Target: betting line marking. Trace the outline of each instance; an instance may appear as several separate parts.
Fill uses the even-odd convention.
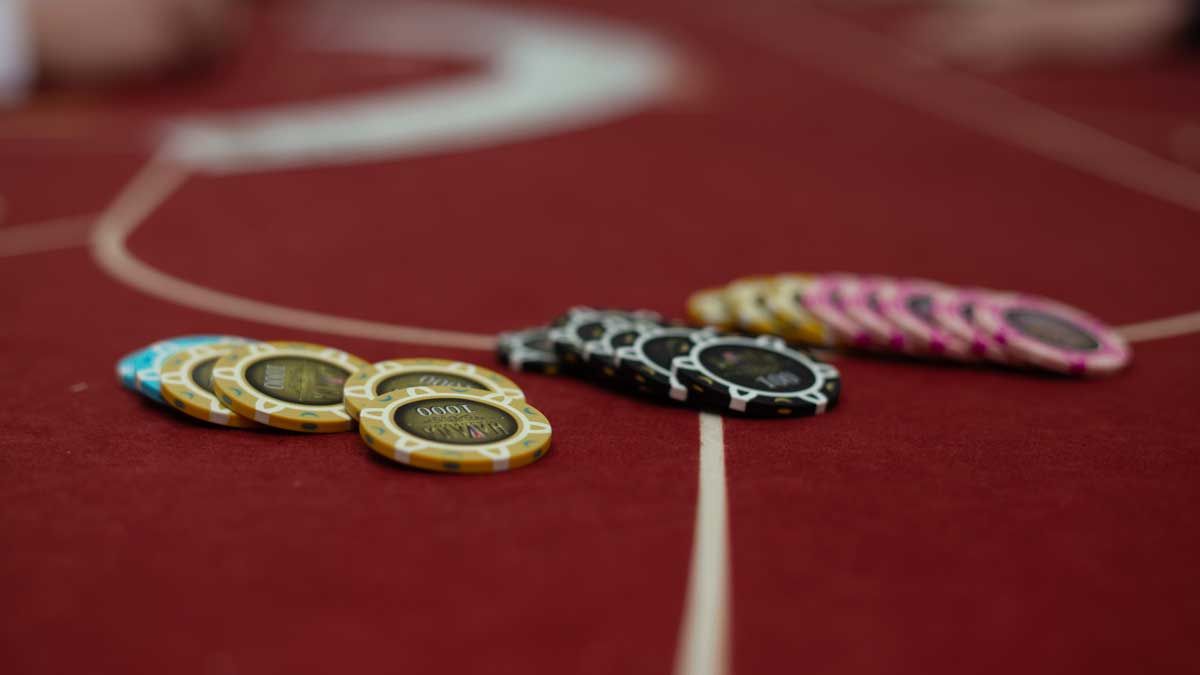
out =
[[[1200,311],[1160,319],[1126,325],[1118,328],[1117,331],[1128,341],[1132,343],[1150,341],[1200,332]]]
[[[88,241],[88,234],[92,224],[92,217],[68,217],[35,223],[31,223],[0,228],[0,258],[55,251],[85,245]]]
[[[185,306],[219,315],[306,331],[392,342],[399,342],[490,351],[495,346],[495,336],[396,325],[293,308],[255,300],[211,289],[176,277],[152,267],[132,255],[125,242],[137,226],[187,180],[189,173],[184,167],[152,158],[138,173],[99,218],[92,239],[92,254],[98,266],[119,280],[150,295]]]
[[[149,265],[132,255],[126,244],[128,238],[139,225],[188,179],[188,171],[178,165],[151,159],[132,179],[98,218],[91,238],[93,255],[99,267],[117,279],[151,296],[218,315],[306,331],[385,341],[489,351],[495,347],[496,336],[399,325],[335,315],[283,306],[221,292],[172,276]],[[1200,311],[1124,326],[1117,329],[1131,342],[1141,342],[1200,332],[1200,315]],[[69,232],[70,219],[57,227]],[[0,239],[0,254],[6,249]]]
[[[91,240],[93,257],[100,268],[115,278],[149,295],[174,303],[218,315],[305,331],[384,341],[484,351],[494,350],[496,337],[492,335],[407,326],[329,314],[279,305],[222,292],[180,279],[151,266],[132,255],[127,246],[127,239],[145,219],[185,183],[189,175],[186,168],[153,158],[140,170],[96,221]],[[1132,343],[1200,332],[1200,311],[1129,325],[1117,329]]]
[[[689,576],[674,671],[675,675],[723,675],[729,672],[730,643],[729,616],[731,591],[730,582],[728,511],[723,421],[719,415],[702,412],[699,416],[700,448],[697,505]]]
[[[1195,212],[1200,212],[1200,175],[1190,169],[1049,108],[961,72],[943,68],[897,68],[896,64],[930,62],[929,56],[854,23],[818,9],[803,15],[809,27],[820,26],[810,32],[817,39],[797,39],[784,21],[760,21],[750,26],[744,13],[722,15],[778,50],[868,89],[981,134],[1010,143],[1032,153],[1125,188]],[[880,51],[887,52],[887,58],[877,58]]]

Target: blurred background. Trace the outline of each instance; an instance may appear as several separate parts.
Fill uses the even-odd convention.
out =
[[[261,38],[250,29],[255,17],[267,13],[327,11],[370,12],[370,5],[404,4],[354,1],[321,5],[305,1],[264,0],[99,0],[85,5],[67,0],[5,0],[2,27],[4,39],[3,92],[12,105],[57,89],[92,89],[108,86],[164,84],[210,71],[220,62],[238,58],[237,53]],[[1039,65],[1062,64],[1095,68],[1182,52],[1199,41],[1195,3],[1186,0],[827,0],[809,3],[863,15],[888,24],[929,57],[987,71],[1004,71]],[[559,3],[603,9],[604,3]]]
[[[411,3],[364,0],[336,2],[273,0],[2,0],[0,9],[0,153],[25,158],[20,171],[5,171],[0,222],[9,225],[94,212],[112,192],[107,170],[54,197],[59,206],[46,210],[34,184],[45,178],[36,166],[67,155],[143,155],[171,147],[197,164],[276,166],[401,156],[424,144],[428,153],[544,136],[630,115],[649,104],[689,116],[720,119],[728,107],[778,106],[821,94],[813,75],[836,77],[967,126],[1005,124],[998,109],[990,121],[960,119],[979,114],[957,108],[964,98],[987,99],[997,91],[977,89],[985,82],[1184,166],[1200,166],[1194,58],[1200,36],[1198,3],[1191,0],[860,0],[687,5],[680,2]],[[792,78],[747,62],[740,87],[729,86],[731,62],[747,41],[791,62]],[[304,121],[336,104],[346,116],[340,124],[304,126]],[[394,115],[383,100],[404,87],[418,92]],[[1034,122],[1014,112],[1008,129],[991,128],[992,134],[1025,133]],[[482,89],[503,86],[492,76],[506,72],[517,94],[488,97]],[[945,74],[967,74],[948,86]]]
[[[202,332],[327,342],[368,359],[426,355],[490,364],[496,332],[544,323],[570,306],[643,307],[678,318],[690,293],[746,275],[847,270],[1047,294],[1123,327],[1196,311],[1200,288],[1193,252],[1200,247],[1200,0],[737,0],[559,0],[420,3],[350,0],[0,0],[0,274],[1,379],[10,384],[3,486],[1,596],[14,599],[1,632],[25,672],[336,672],[395,663],[434,672],[665,673],[675,661],[696,514],[697,418],[547,377],[520,380],[555,424],[555,451],[536,467],[472,483],[399,472],[362,459],[359,440],[208,433],[131,402],[111,376],[119,355],[166,336]],[[1195,342],[1154,339],[1127,374],[1087,385],[845,357],[848,404],[821,424],[728,425],[733,643],[736,671],[922,672],[990,658],[996,672],[1181,671],[1196,660],[1195,433]]]
[[[1189,0],[860,0],[689,5],[676,1],[626,2],[411,3],[364,0],[338,2],[271,0],[2,0],[0,9],[0,156],[8,158],[0,185],[0,224],[7,226],[89,217],[105,206],[136,163],[155,153],[213,173],[431,156],[539,139],[627,119],[674,120],[664,128],[629,127],[640,152],[684,160],[680,148],[714,145],[705,155],[738,165],[734,180],[766,185],[797,169],[831,177],[841,170],[866,183],[912,163],[914,146],[945,147],[921,122],[854,95],[854,91],[1025,148],[1088,172],[1137,174],[1118,179],[1173,202],[1188,201],[1178,175],[1148,177],[1110,147],[1113,142],[1172,164],[1164,173],[1200,166],[1200,106],[1196,94],[1197,4]],[[9,252],[81,241],[87,224],[80,220],[32,237],[8,237]],[[949,185],[929,182],[904,186],[904,197],[940,219]],[[852,219],[865,228],[877,218],[840,199],[825,225],[839,228]],[[750,158],[750,126],[782,140],[775,153]],[[804,156],[814,134],[841,149]],[[617,151],[577,145],[578,162]],[[710,166],[691,164],[699,184],[718,179]],[[77,179],[51,192],[44,187],[64,170]],[[622,192],[627,207],[646,203],[646,193]],[[760,271],[773,260],[747,260],[744,272]],[[559,160],[532,146],[526,149],[551,164]],[[1080,141],[1079,134],[1105,137],[1100,145]],[[971,171],[994,171],[983,159]],[[773,197],[784,214],[788,198]],[[531,308],[544,315],[562,308]]]
[[[1192,59],[1200,42],[1200,11],[1192,0],[822,0],[786,3],[758,0],[737,9],[708,6],[689,9],[668,0],[650,3],[600,2],[425,4],[371,0],[324,2],[314,0],[100,0],[82,4],[68,0],[3,0],[0,4],[0,97],[4,138],[81,141],[111,148],[155,130],[153,125],[171,117],[322,97],[354,85],[366,91],[373,81],[393,84],[399,74],[410,78],[447,77],[481,65],[503,24],[549,11],[577,10],[598,18],[610,17],[649,31],[692,60],[682,66],[691,70],[676,83],[684,93],[696,94],[702,83],[706,47],[699,26],[716,24],[743,35],[762,31],[760,17],[776,13],[780,32],[793,31],[798,44],[813,41],[806,29],[816,16],[842,18],[868,33],[905,45],[914,61],[933,67],[953,67],[1005,81],[1020,82],[1019,74],[1039,73],[1044,79],[1057,72],[1143,73],[1143,79],[1163,78],[1164,71]],[[1193,156],[1194,134],[1186,129],[1174,140],[1184,158]],[[847,40],[838,49],[867,59],[862,41]],[[1082,91],[1095,86],[1101,75],[1061,83]],[[346,62],[313,58],[314,51],[339,54]],[[365,63],[367,52],[374,52],[376,63]],[[1051,94],[1066,99],[1068,91]]]

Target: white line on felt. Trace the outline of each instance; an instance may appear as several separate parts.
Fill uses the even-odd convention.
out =
[[[1179,336],[1197,332],[1200,332],[1200,311],[1165,318],[1121,326],[1116,330],[1130,342],[1142,342]]]
[[[176,277],[150,266],[132,255],[125,243],[133,231],[187,179],[187,171],[170,163],[151,160],[133,179],[99,218],[92,240],[93,256],[99,266],[117,279],[150,295],[192,308],[224,316],[300,330],[384,341],[488,351],[494,347],[495,336],[396,325],[293,308],[247,298],[211,289]]]
[[[491,335],[403,326],[282,306],[217,291],[177,278],[150,266],[132,255],[125,243],[133,231],[187,179],[187,171],[175,165],[153,160],[146,164],[98,219],[92,238],[92,253],[99,267],[117,279],[152,296],[214,314],[300,330],[384,341],[488,351],[494,348],[495,337]],[[1142,342],[1200,331],[1200,311],[1186,314],[1124,326],[1118,329],[1131,341]],[[68,219],[51,227],[66,239],[74,229],[81,227],[75,219]],[[0,251],[13,250],[0,239]]]
[[[0,258],[59,250],[86,245],[88,241],[88,231],[92,223],[93,217],[68,217],[46,221],[0,228]]]
[[[902,69],[884,73],[879,62],[851,64],[842,57],[857,50],[839,49],[840,58],[831,61],[821,47],[804,47],[792,39],[775,45],[800,57],[817,57],[826,67],[922,109],[1014,143],[1036,153],[1181,206],[1200,211],[1200,175],[997,87],[943,71],[944,80],[963,88],[961,97]],[[93,253],[99,265],[115,277],[154,296],[213,313],[304,330],[380,340],[483,350],[492,349],[494,336],[396,325],[281,306],[216,291],[174,277],[133,258],[124,242],[142,221],[186,180],[187,172],[170,164],[153,160],[135,177],[101,219],[93,237]],[[0,256],[75,246],[87,224],[67,221],[45,224],[39,232],[20,230],[0,239]],[[1142,341],[1199,331],[1193,314],[1131,325],[1122,329],[1131,340]],[[823,14],[824,28],[885,49],[900,50],[899,46],[867,30]]]
[[[674,671],[675,675],[723,675],[729,671],[730,641],[729,628],[730,590],[728,513],[723,428],[723,419],[717,415],[702,412],[699,416],[700,435],[698,493],[690,571]]]
[[[1134,191],[1200,213],[1200,175],[1190,169],[1001,88],[958,71],[933,67],[898,67],[928,61],[928,57],[892,39],[820,10],[803,15],[812,38],[798,39],[786,21],[760,21],[748,26],[744,14],[726,14],[778,50],[925,112],[1017,146],[1035,154]],[[880,51],[886,52],[890,58],[877,58]]]

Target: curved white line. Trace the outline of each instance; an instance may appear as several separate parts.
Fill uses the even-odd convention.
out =
[[[432,4],[393,6],[355,4],[346,11],[344,5],[328,5],[318,24],[326,48],[470,55],[485,60],[483,74],[446,83],[341,99],[323,104],[283,106],[228,116],[181,121],[168,131],[158,159],[146,166],[102,216],[93,235],[93,254],[99,266],[117,278],[152,295],[209,312],[304,330],[391,341],[491,350],[495,336],[406,327],[279,306],[205,288],[162,272],[133,257],[125,240],[151,211],[185,180],[187,169],[226,172],[423,155],[479,148],[591,126],[635,110],[667,92],[674,70],[669,49],[651,37],[613,24],[510,10]]]
[[[486,64],[479,73],[439,83],[348,97],[324,103],[282,106],[232,115],[179,121],[170,128],[165,144],[166,158],[209,172],[243,172],[275,168],[407,157],[477,149],[596,125],[632,112],[667,94],[675,75],[674,57],[666,44],[631,28],[588,19],[464,5],[430,4],[364,7],[353,3],[348,11],[321,16],[322,47],[383,52],[471,55]]]
[[[0,228],[0,258],[53,251],[85,245],[88,241],[88,234],[92,224],[91,217],[70,217],[43,222]]]
[[[126,240],[136,227],[187,179],[187,169],[162,161],[150,161],[134,178],[100,217],[92,237],[92,253],[97,264],[112,276],[148,294],[171,302],[220,315],[306,331],[388,341],[491,351],[495,342],[495,336],[401,326],[286,307],[221,292],[182,280],[152,267],[133,256],[127,247]]]
[[[152,160],[125,186],[110,206],[97,218],[91,241],[91,251],[98,266],[112,276],[150,295],[181,305],[224,316],[311,332],[405,343],[489,351],[494,348],[496,336],[398,325],[287,307],[218,291],[186,281],[156,269],[133,256],[125,243],[133,231],[187,179],[187,169],[162,161]],[[1118,329],[1130,342],[1141,342],[1200,332],[1200,315],[1199,311],[1167,318],[1124,326]]]
[[[728,514],[722,417],[702,412],[699,416],[700,448],[697,506],[689,579],[674,671],[676,675],[722,675],[729,671],[729,618],[730,596]]]

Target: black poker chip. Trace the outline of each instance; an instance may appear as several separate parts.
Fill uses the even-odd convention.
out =
[[[616,321],[624,321],[624,319],[612,317],[600,311],[587,307],[573,307],[553,322],[548,336],[553,345],[554,350],[564,365],[574,369],[586,359],[588,345],[604,336],[606,325]]]
[[[634,381],[617,364],[617,351],[623,348],[632,346],[644,332],[658,328],[657,324],[651,324],[638,321],[630,322],[623,319],[611,319],[605,322],[605,330],[601,337],[586,344],[584,348],[583,360],[587,367],[586,375],[602,384],[619,386],[630,384]]]
[[[697,340],[709,338],[716,334],[712,328],[698,328],[662,326],[646,326],[631,344],[617,348],[615,352],[614,364],[617,376],[622,377],[629,382],[634,389],[644,394],[665,399],[671,397],[671,370],[673,359],[691,353]],[[686,396],[677,400],[686,400]]]
[[[504,364],[513,370],[551,374],[556,374],[560,371],[561,363],[550,336],[551,329],[547,327],[534,327],[500,334],[497,343],[497,358]]]
[[[604,339],[621,328],[633,326],[662,325],[665,319],[657,313],[647,310],[597,309],[583,306],[575,306],[552,322],[549,336],[562,363],[569,368],[586,371],[591,369],[580,367],[589,362],[594,354],[605,355]]]
[[[821,414],[834,407],[840,398],[841,380],[837,368],[790,347],[782,339],[767,335],[755,337],[709,335],[697,336],[688,352],[674,357],[671,363],[670,394],[675,400],[696,402],[737,414],[762,417],[808,416]]]

